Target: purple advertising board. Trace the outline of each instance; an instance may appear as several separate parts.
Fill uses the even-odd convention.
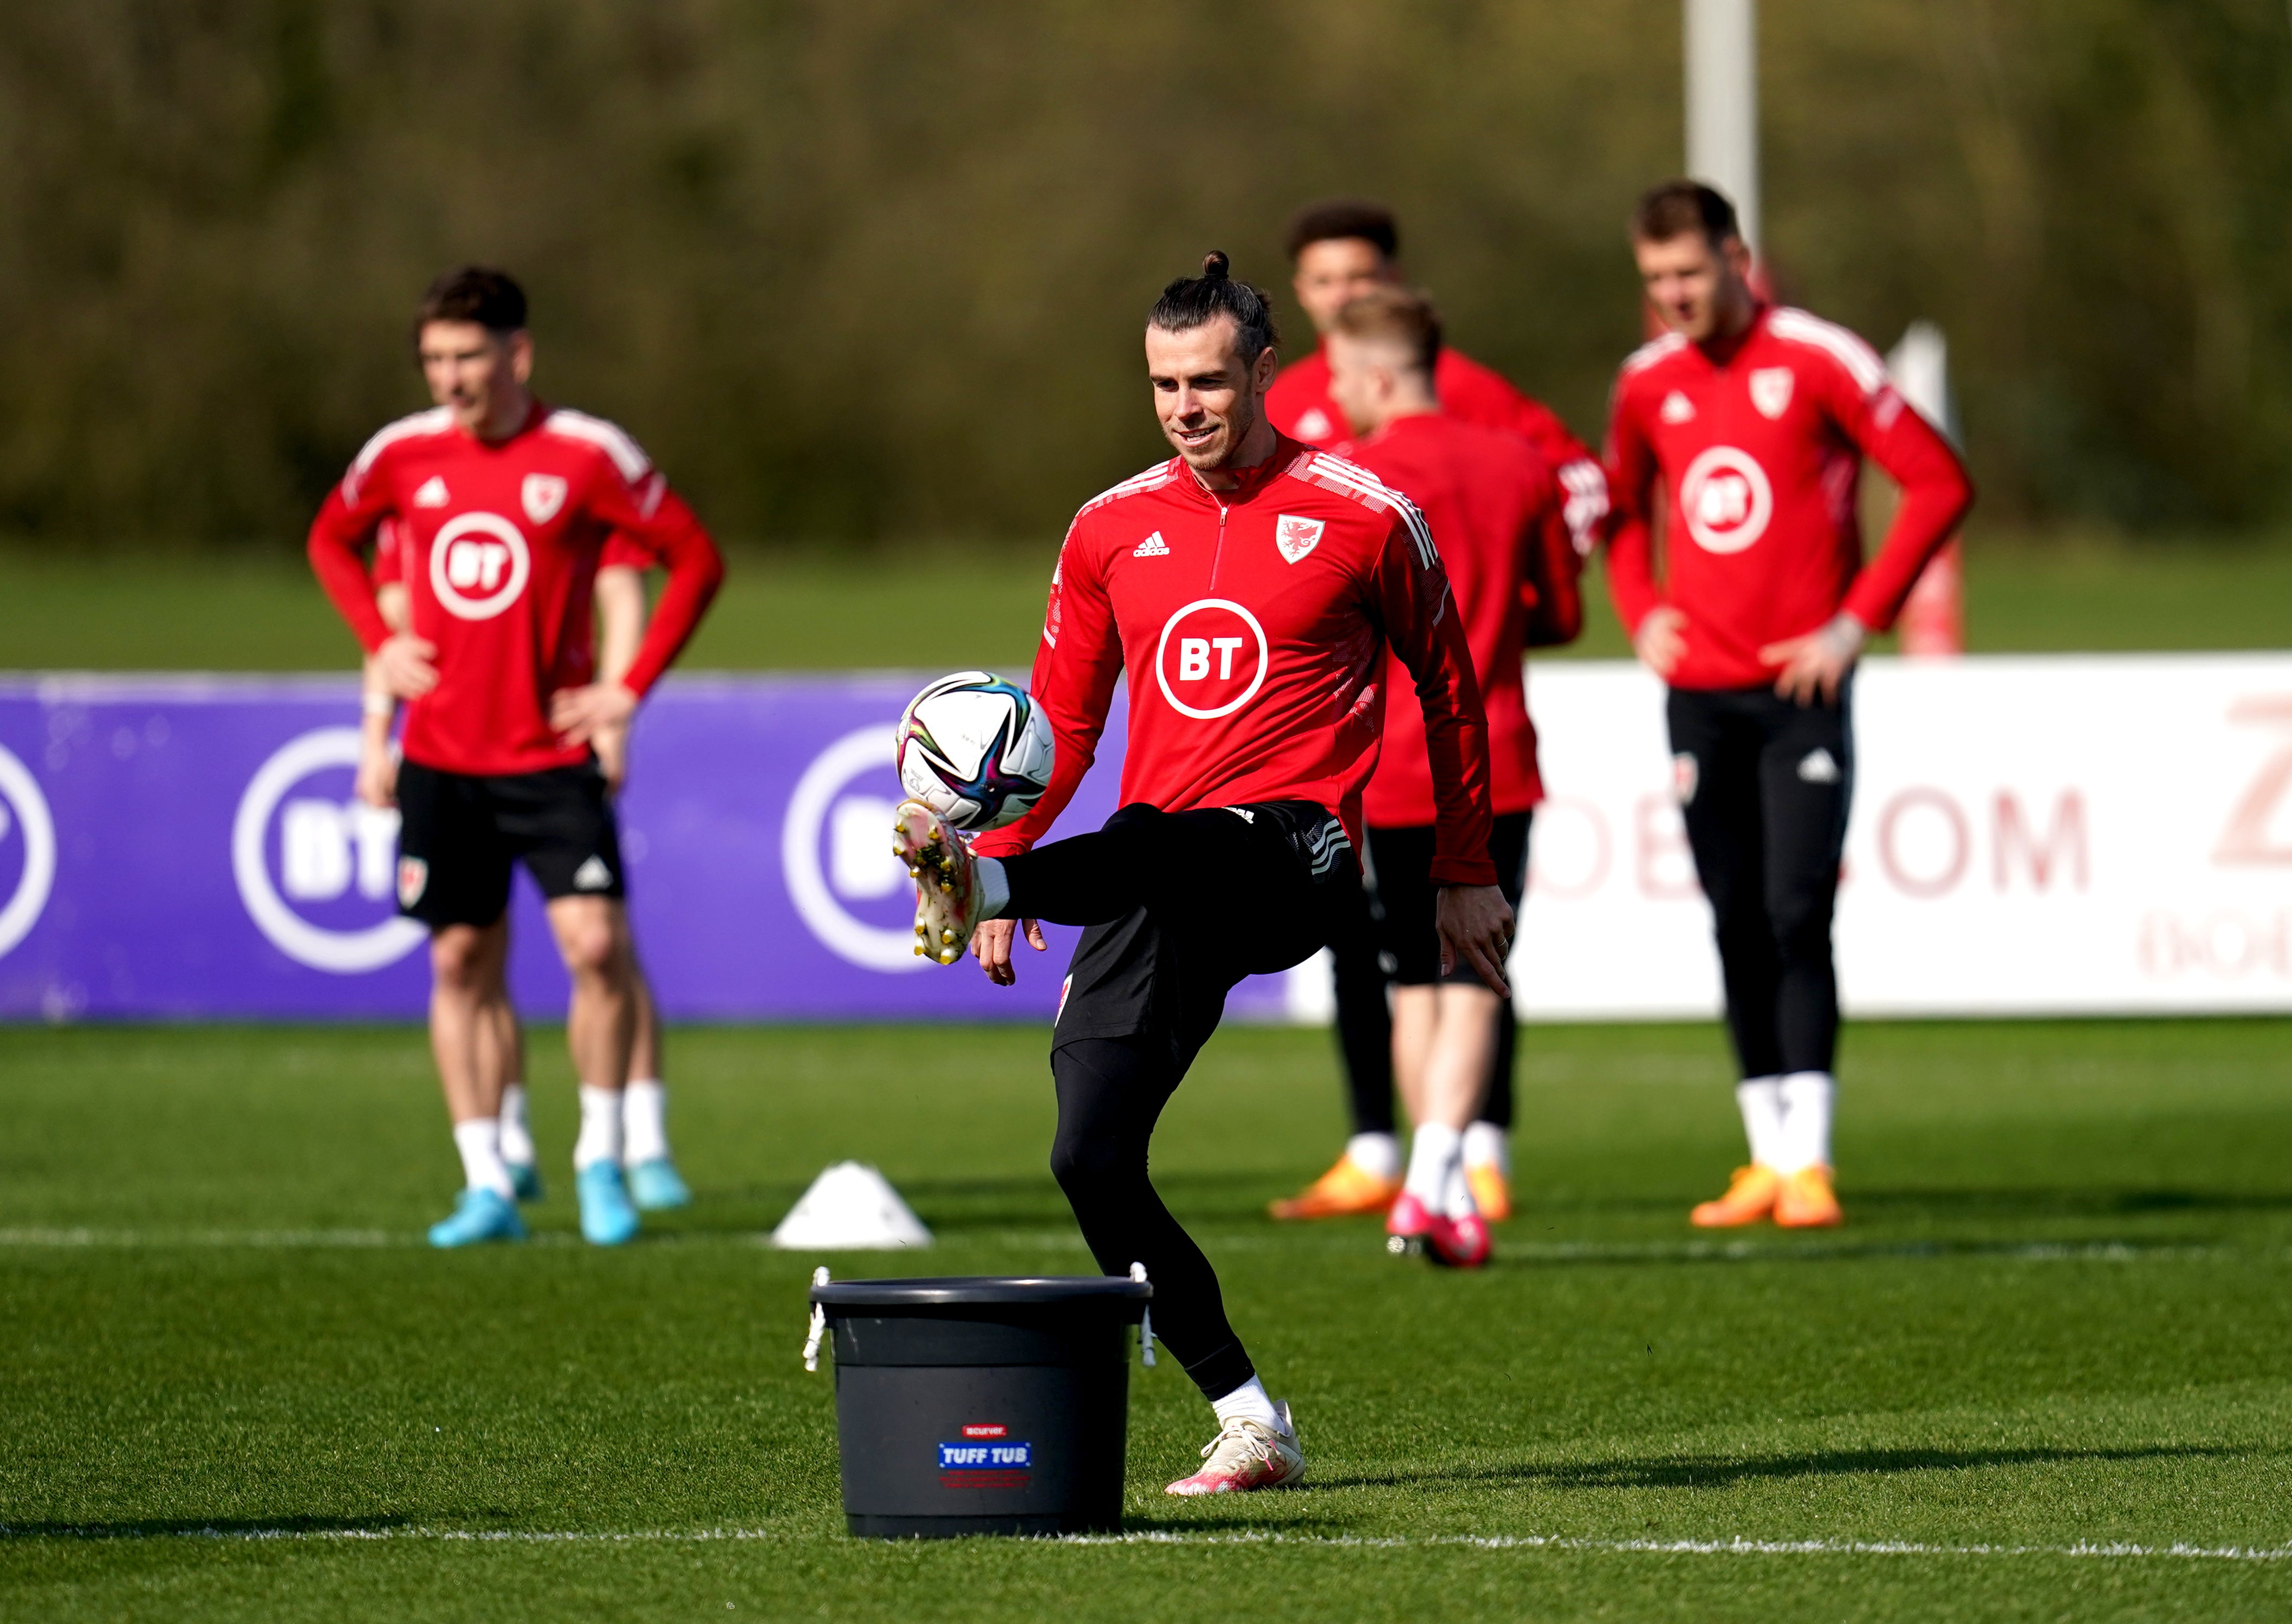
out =
[[[396,815],[359,805],[351,793],[359,699],[349,677],[54,677],[0,681],[0,1020],[419,1018],[430,984],[423,930],[394,909]],[[620,815],[635,938],[666,1014],[686,1020],[1048,1019],[1077,932],[1049,926],[1050,952],[1022,952],[1019,986],[994,989],[969,961],[944,968],[912,954],[912,889],[891,851],[892,728],[921,680],[910,675],[734,677],[700,674],[671,677],[640,715]],[[512,905],[512,990],[529,1014],[561,1015],[567,986],[530,881],[521,873]],[[1097,764],[1055,832],[1094,828],[1114,808],[1124,730],[1118,704]],[[1278,979],[1239,988],[1229,1006],[1236,1015],[1279,1015],[1285,1005]]]

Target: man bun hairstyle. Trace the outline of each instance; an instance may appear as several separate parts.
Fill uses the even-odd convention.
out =
[[[1231,278],[1229,256],[1215,249],[1205,256],[1199,277],[1176,279],[1166,285],[1150,313],[1148,326],[1174,334],[1203,327],[1222,316],[1231,318],[1236,325],[1236,344],[1245,366],[1254,362],[1261,352],[1278,344],[1279,336],[1269,297],[1263,289]]]
[[[421,327],[434,321],[473,322],[499,335],[524,329],[528,325],[528,301],[520,285],[504,271],[480,265],[468,265],[442,273],[431,283],[421,301],[416,321],[417,339]]]
[[[1680,178],[1652,187],[1641,197],[1632,214],[1631,231],[1634,240],[1651,243],[1667,242],[1691,232],[1700,231],[1715,249],[1740,235],[1736,209],[1725,196],[1707,183]]]
[[[1392,212],[1384,205],[1360,198],[1332,198],[1309,204],[1292,217],[1287,238],[1287,254],[1293,263],[1311,243],[1328,240],[1360,239],[1372,243],[1388,262],[1397,257],[1399,246],[1398,227]]]
[[[1368,290],[1347,302],[1335,318],[1334,331],[1357,342],[1392,343],[1407,351],[1414,364],[1430,375],[1434,368],[1442,342],[1442,326],[1435,306],[1422,291],[1384,286]]]

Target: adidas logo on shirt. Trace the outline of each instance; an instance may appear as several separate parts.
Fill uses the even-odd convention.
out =
[[[1818,784],[1834,784],[1839,782],[1842,775],[1838,764],[1827,748],[1819,747],[1803,758],[1797,766],[1796,774],[1803,781]]]
[[[1660,407],[1658,415],[1663,423],[1676,424],[1692,420],[1696,414],[1692,403],[1681,392],[1675,390],[1667,396]]]
[[[432,475],[417,489],[413,498],[414,505],[422,507],[443,507],[449,502],[448,489],[441,476]]]
[[[599,891],[610,888],[613,879],[612,873],[601,857],[592,854],[576,869],[572,882],[577,891]]]
[[[1133,551],[1132,557],[1151,557],[1168,556],[1170,550],[1158,529],[1141,542]]]

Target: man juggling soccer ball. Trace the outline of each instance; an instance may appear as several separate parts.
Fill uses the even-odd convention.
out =
[[[639,1225],[620,1165],[624,1086],[631,1055],[635,984],[617,823],[592,740],[625,723],[688,639],[722,579],[722,560],[698,521],[632,440],[607,421],[541,404],[527,387],[533,357],[523,292],[503,272],[474,267],[441,276],[424,296],[416,324],[416,350],[436,408],[389,424],[369,440],[320,510],[308,538],[311,563],[391,695],[409,701],[395,793],[401,812],[398,893],[400,909],[432,932],[432,1042],[466,1181],[456,1211],[429,1232],[441,1248],[524,1236],[502,1150],[500,1112],[507,1045],[496,1040],[512,863],[523,862],[545,895],[550,925],[573,982],[567,1035],[581,1092],[581,1130],[573,1158],[583,1235],[597,1245],[627,1241]],[[667,566],[668,584],[633,665],[614,682],[595,680],[592,600],[601,550],[617,532]],[[410,623],[396,632],[385,621],[360,553],[386,520],[393,525]]]
[[[1732,206],[1711,187],[1681,180],[1643,196],[1632,222],[1633,247],[1646,295],[1669,332],[1628,358],[1615,385],[1610,437],[1610,489],[1616,508],[1608,578],[1638,657],[1665,682],[1675,786],[1700,884],[1712,906],[1750,1157],[1723,1196],[1693,1209],[1695,1224],[1720,1228],[1771,1218],[1786,1227],[1839,1223],[1830,1148],[1838,1006],[1830,930],[1852,780],[1852,675],[1866,637],[1890,626],[1926,562],[1958,526],[1973,494],[1957,454],[1894,390],[1876,351],[1847,329],[1757,297]],[[1867,455],[1901,485],[1901,502],[1878,554],[1864,566],[1855,506],[1860,463]],[[1658,486],[1665,510],[1664,578],[1658,584],[1654,556]]]
[[[997,985],[1013,982],[1014,935],[1042,949],[1039,919],[1085,926],[1067,977],[1050,1057],[1060,1112],[1051,1162],[1096,1261],[1110,1273],[1143,1263],[1154,1289],[1154,1329],[1211,1402],[1221,1427],[1199,1471],[1169,1486],[1182,1496],[1271,1488],[1296,1481],[1304,1464],[1287,1405],[1272,1402],[1226,1315],[1215,1271],[1160,1200],[1147,1174],[1154,1124],[1244,976],[1287,969],[1320,949],[1357,887],[1360,788],[1376,763],[1387,646],[1400,656],[1422,708],[1438,817],[1432,875],[1444,957],[1471,965],[1500,994],[1513,921],[1489,861],[1489,759],[1481,702],[1438,554],[1416,508],[1360,469],[1276,433],[1263,408],[1278,356],[1268,301],[1211,254],[1200,276],[1171,282],[1148,318],[1144,354],[1161,427],[1178,455],[1086,503],[1061,545],[1030,688],[1056,747],[1049,786],[1023,817],[972,842],[921,800],[900,806],[896,846],[919,880],[916,931],[933,956],[948,964],[967,948]],[[1119,809],[1100,831],[1036,846],[1091,764],[1118,677],[1127,675],[1131,713]]]

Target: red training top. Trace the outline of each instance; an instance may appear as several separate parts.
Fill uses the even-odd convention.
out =
[[[1295,798],[1332,808],[1360,848],[1361,787],[1374,768],[1383,730],[1384,650],[1389,642],[1408,671],[1424,715],[1437,810],[1435,883],[1491,885],[1487,724],[1446,575],[1418,510],[1360,468],[1280,437],[1271,458],[1242,474],[1239,489],[1214,494],[1176,457],[1103,493],[1079,511],[1061,549],[1030,689],[1053,726],[1057,750],[1052,785],[1026,817],[977,841],[982,855],[1023,852],[1049,828],[1092,764],[1118,676],[1128,675],[1129,728],[1120,799],[1174,811]]]
[[[398,583],[402,579],[396,521],[387,517],[381,521],[375,537],[372,578],[376,586]],[[598,569],[629,568],[643,571],[657,566],[661,561],[623,532],[617,529],[608,537],[599,558]]]
[[[486,443],[459,430],[444,407],[398,420],[370,440],[313,521],[307,551],[321,583],[368,652],[388,638],[359,552],[385,519],[395,521],[397,571],[409,590],[410,631],[437,645],[438,686],[409,706],[403,746],[407,758],[441,771],[491,775],[541,771],[586,760],[587,746],[565,744],[547,723],[550,695],[593,680],[593,580],[607,536],[619,529],[668,564],[669,580],[625,685],[642,697],[681,650],[722,578],[722,559],[697,520],[629,437],[607,421],[536,403],[524,426],[504,441]]]
[[[1557,488],[1544,459],[1519,436],[1432,414],[1400,416],[1359,445],[1358,463],[1419,507],[1439,543],[1488,717],[1492,804],[1495,813],[1523,812],[1544,798],[1523,685],[1522,650],[1532,642],[1569,642],[1580,631],[1579,560],[1563,520]],[[1422,715],[1414,707],[1389,707],[1379,763],[1365,793],[1364,815],[1372,828],[1417,827],[1435,822],[1436,808]],[[1387,689],[1395,691],[1403,679],[1398,661],[1388,659]]]
[[[1683,689],[1747,688],[1771,682],[1775,668],[1758,658],[1761,647],[1819,629],[1843,608],[1871,632],[1887,629],[1926,562],[1957,528],[1972,501],[1972,486],[1956,450],[1893,388],[1877,353],[1852,332],[1795,309],[1761,306],[1748,331],[1724,348],[1697,345],[1674,334],[1644,346],[1626,361],[1615,386],[1609,447],[1610,488],[1618,506],[1608,573],[1618,611],[1631,632],[1659,602],[1686,612],[1685,652],[1668,681]],[[1866,453],[1902,486],[1901,502],[1879,554],[1865,570],[1855,501],[1861,457]],[[1667,505],[1665,581],[1655,583],[1651,516],[1658,473]]]
[[[1587,557],[1598,541],[1600,528],[1610,509],[1606,473],[1600,462],[1549,408],[1522,392],[1497,372],[1443,344],[1436,356],[1434,385],[1443,413],[1461,421],[1514,433],[1528,440],[1555,474],[1563,493],[1563,514],[1579,553]],[[1330,374],[1324,342],[1313,353],[1282,369],[1267,392],[1266,411],[1279,431],[1304,442],[1350,457],[1356,450],[1347,421],[1328,392]]]

